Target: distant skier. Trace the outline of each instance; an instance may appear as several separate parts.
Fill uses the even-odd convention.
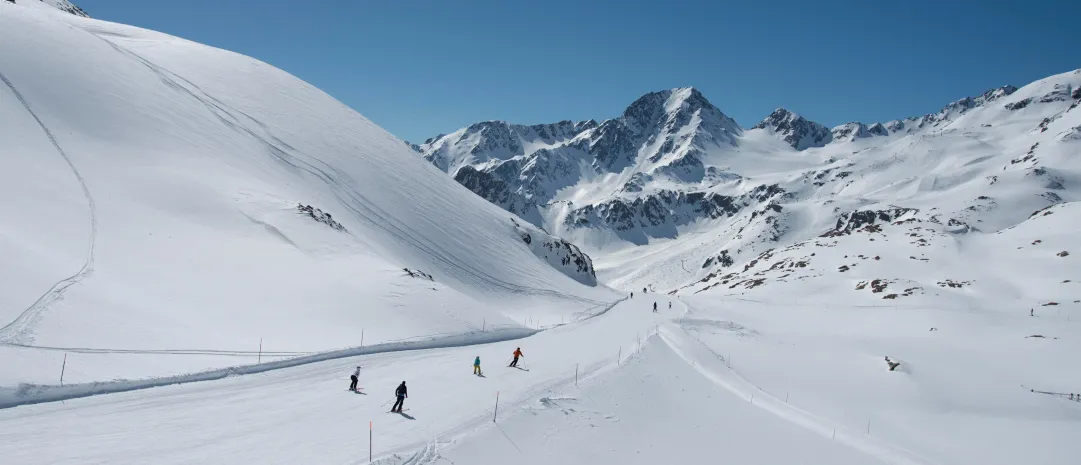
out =
[[[645,287],[644,286],[642,292],[643,294],[647,293],[647,288]]]
[[[516,367],[520,357],[524,356],[520,349],[520,347],[517,347],[513,354],[513,360],[510,364],[509,366],[512,367]]]
[[[670,309],[672,308],[672,304],[670,301],[668,304],[668,308]]]
[[[630,292],[630,298],[633,298],[633,292],[634,291]]]
[[[356,391],[361,367],[357,365],[355,372],[350,376],[351,382],[349,389],[351,391]]]
[[[653,312],[656,313],[657,313],[657,302],[654,302],[653,307]]]
[[[1034,316],[1034,313],[1032,308],[1030,308],[1030,316]]]
[[[475,359],[473,366],[475,375],[481,375],[480,359],[478,355]]]
[[[404,380],[395,390],[395,394],[397,401],[392,407],[391,412],[401,413],[404,402],[404,399],[408,397],[406,383]]]

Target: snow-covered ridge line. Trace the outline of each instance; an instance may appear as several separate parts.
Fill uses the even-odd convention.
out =
[[[355,356],[394,352],[455,347],[501,342],[523,338],[536,334],[539,330],[527,328],[506,328],[483,332],[473,332],[418,341],[390,342],[368,346],[343,349],[283,360],[253,365],[237,366],[175,376],[134,380],[120,380],[59,386],[24,384],[16,388],[0,388],[0,409],[33,404],[66,400],[97,395],[117,393],[170,385],[219,380],[230,376],[247,375]]]

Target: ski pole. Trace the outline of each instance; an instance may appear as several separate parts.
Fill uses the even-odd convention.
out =
[[[392,399],[388,401],[381,405],[381,407],[386,407],[384,406],[395,400],[397,399]]]

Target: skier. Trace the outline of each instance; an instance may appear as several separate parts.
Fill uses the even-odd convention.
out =
[[[1030,316],[1034,316],[1033,310],[1034,309],[1030,308]]]
[[[351,382],[349,389],[351,391],[356,391],[359,377],[359,374],[361,367],[357,365],[355,372],[350,376]]]
[[[481,375],[480,360],[479,356],[478,355],[475,359],[473,366],[475,375]]]
[[[519,347],[514,351],[513,356],[513,360],[509,366],[512,367],[517,367],[517,365],[519,358],[520,357],[524,356],[520,349],[520,347]]]
[[[633,292],[634,291],[630,292],[630,298],[633,298]]]
[[[391,412],[401,413],[404,401],[404,399],[408,397],[406,383],[404,380],[395,390],[395,394],[397,401],[392,407]]]
[[[657,313],[657,302],[654,302],[653,307],[653,312],[656,313]]]
[[[668,308],[670,309],[672,308],[672,304],[670,301],[668,304]]]

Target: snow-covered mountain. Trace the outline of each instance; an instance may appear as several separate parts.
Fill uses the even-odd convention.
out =
[[[771,131],[795,149],[802,150],[813,147],[822,147],[833,140],[833,135],[829,129],[818,123],[809,120],[797,114],[783,108],[779,108],[751,129],[766,129]]]
[[[1034,209],[1076,200],[1075,179],[1079,161],[1064,155],[1075,150],[1080,114],[1076,109],[1081,78],[1077,70],[1041,80],[1019,89],[1008,85],[948,104],[936,113],[882,123],[853,122],[829,129],[781,107],[749,130],[744,130],[692,88],[646,94],[619,117],[605,122],[559,123],[558,137],[538,138],[522,127],[494,120],[429,140],[417,147],[427,160],[456,178],[473,192],[553,233],[579,244],[596,260],[603,281],[626,288],[652,286],[674,290],[754,260],[760,253],[817,237],[854,210],[887,210],[892,205],[929,212],[948,228],[958,222],[991,233],[1021,223]],[[480,127],[521,129],[479,131]]]
[[[36,367],[57,353],[32,347],[77,348],[145,354],[129,366],[102,355],[67,368],[73,380],[92,381],[173,373],[236,364],[236,356],[155,357],[155,351],[185,349],[250,352],[259,348],[278,353],[312,352],[431,335],[460,335],[498,328],[525,332],[525,318],[543,315],[537,306],[573,314],[614,299],[612,292],[597,284],[590,258],[570,244],[482,200],[419,158],[401,141],[318,89],[260,61],[157,32],[84,18],[68,2],[0,1],[0,150],[3,154],[0,242],[0,358],[4,366],[0,386],[39,381]]]

